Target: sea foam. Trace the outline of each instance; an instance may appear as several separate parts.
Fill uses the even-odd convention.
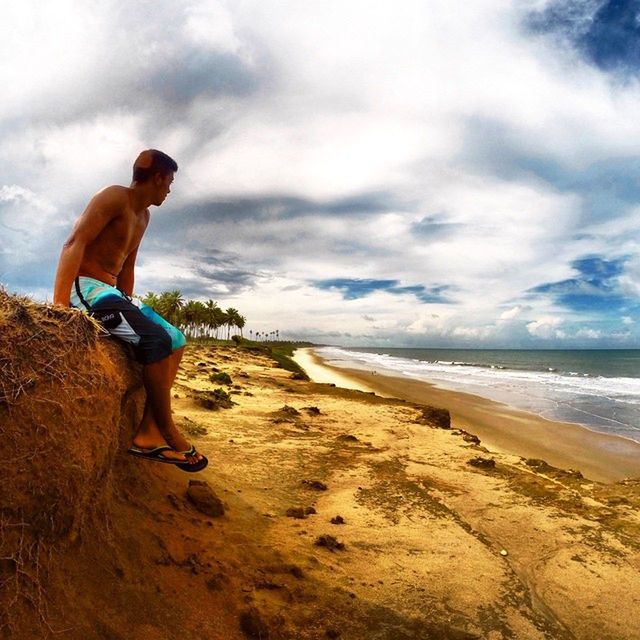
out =
[[[421,350],[411,350],[412,357],[401,357],[395,354],[331,347],[323,347],[315,350],[327,363],[338,367],[351,368],[426,381],[448,389],[472,393],[541,415],[550,419],[578,423],[599,431],[620,435],[640,442],[640,377],[597,375],[597,368],[591,367],[591,372],[570,370],[577,364],[569,353],[566,368],[562,366],[561,356],[554,354],[554,358],[561,362],[535,370],[531,352],[522,352],[521,362],[517,358],[517,352],[509,352],[511,367],[499,362],[492,362],[485,352],[478,352],[485,362],[474,362],[472,358],[463,360],[439,358],[423,359],[415,357]],[[469,350],[466,355],[475,355]]]

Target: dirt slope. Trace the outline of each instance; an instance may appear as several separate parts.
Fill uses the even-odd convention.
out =
[[[201,513],[187,497],[189,474],[129,457],[125,454],[142,407],[140,373],[123,348],[102,337],[84,315],[45,308],[0,293],[0,434],[3,441],[0,480],[0,637],[140,640],[272,638],[415,639],[443,638],[632,640],[639,637],[635,620],[640,596],[639,481],[602,485],[547,465],[489,451],[462,430],[443,428],[446,416],[426,415],[418,405],[296,380],[260,351],[188,346],[174,391],[176,419],[212,463],[200,476],[223,502],[225,514],[217,518]],[[223,395],[216,388],[224,389],[235,404],[215,409]]]

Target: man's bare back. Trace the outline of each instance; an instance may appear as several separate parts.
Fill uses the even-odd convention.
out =
[[[149,183],[145,188],[117,186],[107,187],[96,194],[76,223],[70,236],[64,244],[57,275],[54,292],[54,303],[69,306],[69,292],[74,279],[79,275],[88,276],[117,287],[129,296],[133,294],[135,260],[142,237],[148,225],[150,216],[148,208],[149,204],[160,206],[169,193],[174,177],[173,172],[169,172],[159,180]]]
[[[139,245],[148,224],[150,216],[148,208],[136,212],[130,204],[130,189],[120,186],[113,186],[105,189],[95,196],[95,206],[88,209],[78,221],[79,225],[92,222],[82,219],[93,212],[95,207],[113,210],[116,214],[93,241],[86,246],[79,270],[79,275],[89,276],[115,286],[119,275],[127,258]]]

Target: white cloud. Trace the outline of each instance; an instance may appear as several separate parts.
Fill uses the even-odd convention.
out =
[[[468,339],[485,340],[492,335],[493,331],[494,331],[492,327],[454,327],[450,334],[454,337],[458,337]]]
[[[626,262],[624,271],[622,275],[618,277],[617,281],[622,293],[633,298],[640,299],[640,255],[636,255]]]
[[[622,323],[625,325],[631,325],[635,323],[635,320],[629,316],[623,316],[622,319]]]
[[[519,317],[523,313],[524,307],[521,305],[517,305],[503,312],[499,317],[499,321],[510,321],[515,319]]]
[[[571,261],[586,255],[630,257],[617,285],[631,301],[640,298],[640,243],[636,208],[629,206],[605,221],[591,214],[591,191],[572,184],[571,174],[593,163],[640,155],[640,84],[618,83],[543,37],[528,38],[519,21],[532,4],[482,0],[465,5],[465,12],[446,0],[324,2],[187,0],[156,4],[57,0],[46,3],[8,3],[0,27],[1,81],[4,90],[0,113],[0,162],[3,166],[1,275],[11,278],[36,255],[57,255],[65,231],[94,191],[110,183],[129,183],[131,163],[141,148],[155,146],[175,156],[180,166],[173,193],[152,225],[141,251],[140,286],[161,288],[166,282],[231,301],[255,322],[383,339],[447,339],[453,342],[567,339],[586,315],[562,308],[551,295],[531,295],[533,287],[574,277]],[[416,296],[376,292],[358,300],[345,300],[338,291],[318,291],[311,282],[331,278],[390,279],[402,286],[444,287],[448,303],[422,305]],[[243,288],[204,274],[194,255],[205,248],[240,257],[256,277]],[[268,214],[216,216],[215,210],[189,224],[188,215],[212,199],[236,202],[273,196]],[[342,198],[373,202],[353,211],[335,205]],[[293,195],[300,198],[299,210],[291,212],[277,202]],[[183,210],[187,229],[166,221]],[[565,176],[554,185],[556,171]]]
[[[591,340],[600,339],[602,336],[602,331],[593,329],[581,328],[576,333],[576,338],[585,338]]]
[[[563,324],[563,319],[559,317],[546,316],[530,322],[526,325],[529,334],[537,338],[547,339],[562,338],[566,335],[564,331],[558,328]]]
[[[18,203],[33,206],[39,212],[47,215],[55,212],[55,207],[43,197],[39,196],[30,189],[15,184],[13,185],[3,185],[0,189],[0,202],[9,203]]]
[[[44,196],[37,193],[26,187],[14,184],[0,186],[0,254],[14,266],[32,257],[37,257],[42,249],[43,244],[47,243],[56,227],[62,224],[57,217],[57,208]]]
[[[231,13],[222,3],[215,0],[203,0],[196,2],[186,8],[186,19],[183,27],[186,37],[199,45],[203,45],[217,51],[221,51],[233,53],[239,53],[243,51],[242,43],[235,30]]]
[[[409,334],[426,334],[435,333],[440,334],[445,331],[448,325],[447,320],[438,314],[428,313],[421,313],[418,318],[411,322],[406,329]]]

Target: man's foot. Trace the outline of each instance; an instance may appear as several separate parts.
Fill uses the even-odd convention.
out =
[[[184,471],[191,472],[196,472],[202,470],[208,465],[208,461],[206,457],[198,454],[193,446],[187,452],[177,452],[172,449],[168,445],[164,445],[150,448],[144,448],[134,445],[127,450],[129,454],[146,459],[150,461],[168,464],[172,464]],[[170,457],[171,454],[180,454],[181,458]]]
[[[176,438],[176,444],[184,450],[178,450],[173,448],[162,438],[158,430],[157,434],[150,434],[146,437],[138,433],[134,438],[132,443],[133,447],[142,450],[150,450],[163,447],[166,447],[162,452],[162,457],[171,460],[193,464],[199,463],[203,456],[197,452],[191,444],[179,434],[179,438]]]

